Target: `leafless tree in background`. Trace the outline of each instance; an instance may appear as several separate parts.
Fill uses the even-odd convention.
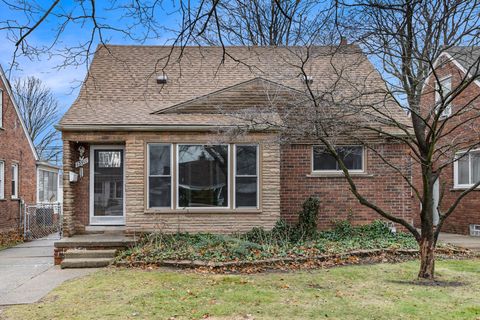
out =
[[[17,79],[14,83],[13,89],[18,106],[28,132],[34,143],[41,160],[48,161],[54,160],[58,155],[59,149],[52,148],[59,142],[59,134],[53,126],[56,124],[59,118],[59,107],[58,102],[49,89],[45,87],[40,79],[33,77],[29,77],[24,79]]]
[[[252,126],[274,127],[281,132],[284,141],[306,139],[322,144],[339,163],[352,192],[359,201],[385,218],[400,224],[412,233],[420,244],[421,262],[419,277],[431,279],[434,275],[434,251],[441,227],[465,196],[478,186],[480,182],[463,191],[454,203],[446,207],[440,198],[440,220],[436,227],[433,222],[433,185],[443,170],[452,165],[457,150],[469,150],[478,146],[478,141],[462,141],[452,138],[460,129],[469,130],[478,125],[478,106],[474,100],[457,107],[449,118],[443,119],[440,114],[478,77],[478,59],[472,63],[466,75],[447,92],[436,86],[441,83],[435,67],[444,52],[454,46],[478,46],[480,6],[477,0],[392,0],[312,1],[252,0],[179,2],[155,1],[108,1],[109,16],[94,0],[77,2],[69,7],[57,0],[47,6],[33,5],[26,1],[6,5],[8,10],[22,14],[25,18],[18,21],[8,19],[0,20],[0,30],[5,30],[17,49],[16,54],[34,57],[44,53],[52,54],[67,27],[80,26],[90,35],[75,45],[66,47],[56,52],[64,58],[64,65],[88,65],[96,43],[107,44],[109,35],[120,35],[138,43],[143,43],[153,39],[163,39],[165,32],[172,35],[168,43],[180,46],[214,44],[222,46],[225,53],[223,59],[237,59],[228,52],[228,45],[304,45],[308,50],[298,56],[297,62],[285,61],[295,65],[304,76],[308,76],[309,48],[313,45],[334,44],[345,35],[362,49],[380,70],[388,85],[382,90],[370,91],[369,79],[350,79],[344,71],[357,65],[331,64],[335,71],[330,75],[331,85],[320,89],[307,83],[305,91],[309,98],[302,104],[291,104],[289,109],[281,108],[282,123],[272,120],[271,112],[243,112],[231,116],[241,117]],[[335,145],[340,144],[339,136],[355,139],[378,156],[382,157],[371,140],[362,139],[358,132],[375,134],[409,147],[416,171],[421,178],[420,185],[415,184],[405,170],[385,157],[381,160],[410,185],[414,195],[420,201],[421,232],[417,231],[410,222],[379,206],[361,192],[336,151]],[[47,22],[53,32],[49,44],[35,43],[31,36]],[[166,25],[162,21],[165,11],[178,15],[178,28]],[[442,98],[435,102],[422,104],[422,95],[434,91]],[[396,112],[392,113],[392,104],[407,111],[412,115],[405,121],[401,120]],[[347,87],[349,95],[342,94]],[[428,78],[434,81],[426,85]]]

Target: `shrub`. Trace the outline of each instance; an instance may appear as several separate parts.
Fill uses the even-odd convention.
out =
[[[299,217],[298,228],[305,238],[310,239],[316,235],[317,231],[317,219],[319,207],[319,199],[315,197],[309,197],[303,204],[303,210],[299,212]]]
[[[339,253],[362,249],[391,248],[417,248],[416,240],[410,235],[403,233],[392,234],[383,222],[377,221],[367,225],[354,227],[349,221],[339,221],[331,231],[312,232],[310,240],[305,238],[305,233],[301,233],[298,226],[291,226],[283,220],[279,220],[271,231],[267,231],[261,228],[255,228],[244,234],[225,235],[211,234],[206,233],[194,234],[183,233],[171,234],[154,233],[146,235],[138,242],[136,246],[121,253],[117,259],[127,261],[138,261],[153,263],[167,259],[215,261],[250,260],[278,257],[297,256],[313,256],[325,253]]]

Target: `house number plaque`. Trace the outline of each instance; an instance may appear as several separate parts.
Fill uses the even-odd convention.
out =
[[[83,176],[83,166],[86,164],[88,164],[88,157],[85,157],[85,148],[82,146],[81,145],[78,149],[79,153],[79,159],[76,163],[75,161],[75,168],[79,168],[79,175],[81,179]]]

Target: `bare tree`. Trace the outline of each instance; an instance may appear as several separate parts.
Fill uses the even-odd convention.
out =
[[[351,35],[356,43],[381,70],[386,86],[370,86],[372,79],[369,75],[351,78],[349,70],[361,67],[365,61],[349,62],[345,63],[333,58],[342,54],[342,47],[332,48],[332,71],[329,87],[319,88],[306,81],[306,92],[310,99],[300,104],[290,103],[288,107],[270,106],[271,112],[278,112],[281,122],[274,116],[264,116],[265,105],[261,109],[253,107],[237,113],[224,112],[241,120],[244,127],[235,129],[240,132],[246,128],[276,128],[281,134],[282,140],[290,143],[301,140],[318,142],[324,145],[325,149],[338,163],[352,192],[362,205],[369,207],[383,217],[401,225],[411,232],[419,244],[421,261],[419,278],[434,279],[434,254],[439,234],[446,220],[455,210],[463,198],[480,185],[480,181],[476,181],[457,196],[453,202],[443,201],[446,190],[442,190],[438,205],[434,205],[434,185],[444,171],[462,158],[457,156],[458,151],[468,151],[480,146],[480,137],[478,133],[480,110],[478,94],[460,103],[455,103],[455,107],[449,116],[444,116],[456,98],[462,95],[480,77],[478,48],[480,36],[480,4],[476,1],[421,1],[399,0],[384,1],[366,0],[364,1],[334,1],[335,14],[324,18],[333,19],[339,37],[344,34]],[[355,141],[374,153],[397,175],[401,177],[410,187],[421,208],[418,213],[421,221],[420,232],[398,212],[382,206],[366,196],[357,185],[355,177],[350,174],[336,145],[341,143],[345,141]],[[372,140],[371,134],[383,137],[391,142],[408,146],[413,162],[412,168],[406,168],[385,156],[376,148],[378,141]],[[442,86],[439,70],[445,68],[453,61],[443,54],[459,46],[463,47],[463,57],[454,57],[469,64],[459,80],[454,82],[448,90]],[[306,67],[315,55],[313,43],[306,41],[307,45],[304,52],[297,54],[298,62],[284,61],[290,65],[295,65],[306,80],[310,75]],[[216,36],[220,39],[233,33],[231,29],[218,29]],[[401,115],[401,110],[407,111],[411,116],[407,119]],[[218,18],[211,23],[220,26],[223,20]],[[439,215],[438,223],[434,222],[435,210]],[[419,184],[412,180],[412,175],[419,178]],[[432,100],[425,98],[433,95],[438,97]],[[329,25],[324,19],[322,25]],[[205,25],[201,30],[209,30]]]
[[[54,148],[59,139],[58,133],[53,127],[59,119],[59,106],[58,102],[50,90],[44,86],[41,80],[32,76],[24,79],[17,79],[14,83],[13,87],[16,100],[28,132],[33,140],[36,149],[41,159],[47,161],[55,160],[61,150]]]

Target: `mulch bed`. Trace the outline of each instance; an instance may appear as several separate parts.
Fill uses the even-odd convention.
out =
[[[396,263],[411,260],[418,258],[418,250],[390,249],[375,249],[373,250],[360,250],[337,254],[330,254],[308,257],[287,257],[248,261],[238,261],[216,262],[196,260],[165,260],[154,263],[148,263],[140,261],[125,262],[121,261],[115,262],[115,266],[120,267],[154,268],[163,267],[167,267],[181,269],[192,269],[197,272],[204,273],[255,273],[273,271],[306,270],[325,268],[329,268],[337,266],[360,264],[387,263]],[[460,248],[447,248],[437,248],[436,253],[439,258],[459,259],[463,258],[467,258],[475,256],[471,251]]]

